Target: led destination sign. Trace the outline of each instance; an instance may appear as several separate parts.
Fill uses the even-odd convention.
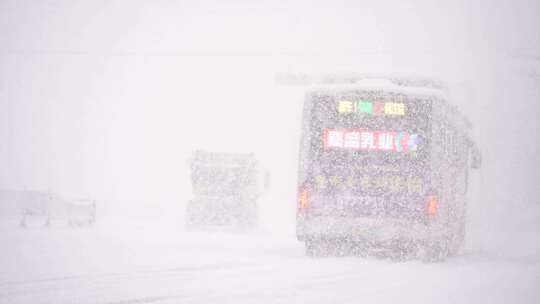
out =
[[[324,129],[324,149],[345,149],[352,150],[375,151],[406,152],[413,151],[417,151],[418,147],[418,135],[405,132],[386,131],[356,130],[328,129]]]
[[[390,115],[401,116],[405,115],[406,107],[404,103],[388,102],[374,102],[362,100],[358,101],[340,100],[337,104],[337,111],[342,114],[355,113],[363,114],[380,115]]]

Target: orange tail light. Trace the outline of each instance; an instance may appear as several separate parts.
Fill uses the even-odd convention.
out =
[[[305,189],[301,191],[299,195],[299,205],[300,209],[307,209],[309,206],[308,193],[309,192]]]
[[[434,216],[437,214],[438,210],[438,202],[436,197],[434,196],[429,196],[427,202],[427,211],[428,215],[433,217]]]

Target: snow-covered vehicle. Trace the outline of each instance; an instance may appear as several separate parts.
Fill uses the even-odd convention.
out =
[[[297,217],[297,237],[305,242],[306,253],[313,256],[330,250],[351,249],[364,253],[384,251],[393,254],[413,254],[433,260],[443,259],[457,252],[465,237],[467,180],[469,167],[476,168],[480,167],[480,155],[469,134],[470,122],[447,102],[441,86],[436,82],[390,78],[386,79],[363,79],[347,84],[323,84],[315,86],[306,93],[303,116],[299,163]]]
[[[47,192],[29,191],[12,191],[11,201],[16,204],[20,210],[20,227],[37,226],[43,226],[48,227],[52,225],[85,226],[89,226],[95,224],[96,220],[96,204],[95,200],[81,199],[74,199],[70,200],[60,197],[59,195]]]
[[[194,197],[187,205],[187,227],[226,226],[244,228],[256,226],[258,219],[258,212],[257,203],[260,193],[259,189],[258,164],[254,153],[231,153],[196,151],[190,161],[192,186]]]

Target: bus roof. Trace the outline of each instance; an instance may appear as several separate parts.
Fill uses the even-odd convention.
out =
[[[342,83],[318,84],[308,87],[307,92],[310,93],[314,93],[334,95],[344,91],[378,91],[402,94],[413,96],[431,96],[446,99],[446,96],[442,88],[427,87],[398,84],[390,79],[378,78],[380,79],[363,79],[353,83]]]
[[[379,78],[359,77],[356,82],[331,82],[315,84],[308,87],[306,91],[307,94],[334,95],[338,95],[344,92],[359,91],[376,91],[407,95],[417,97],[434,97],[439,101],[438,104],[442,104],[447,108],[447,112],[456,123],[465,125],[466,129],[470,129],[472,125],[468,119],[458,111],[456,107],[448,103],[448,96],[445,92],[442,83],[435,80],[431,81],[427,78],[419,78],[389,77]]]

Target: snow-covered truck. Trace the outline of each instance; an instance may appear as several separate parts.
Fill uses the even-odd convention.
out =
[[[190,162],[192,189],[194,197],[187,205],[187,225],[192,228],[214,226],[225,226],[245,228],[255,226],[258,221],[258,211],[257,202],[260,195],[260,184],[258,164],[254,153],[235,153],[211,152],[198,150],[193,153]]]
[[[297,216],[297,238],[304,241],[307,255],[325,254],[330,250],[353,249],[362,253],[386,251],[392,254],[413,254],[431,260],[444,258],[457,252],[465,237],[468,174],[469,168],[480,167],[480,154],[469,134],[471,124],[457,109],[449,104],[439,83],[422,80],[396,78],[374,79],[360,78],[352,82],[315,85],[305,94],[299,162]]]

